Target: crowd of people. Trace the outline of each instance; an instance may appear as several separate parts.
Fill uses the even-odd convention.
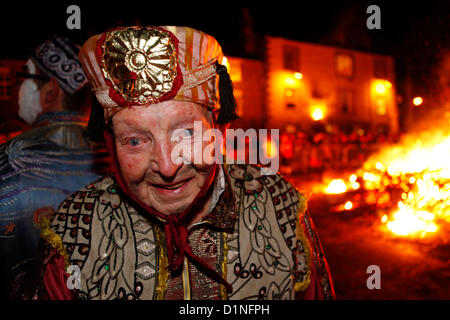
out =
[[[280,137],[280,161],[282,166],[290,167],[290,171],[294,173],[302,173],[327,169],[336,169],[354,167],[360,166],[367,158],[371,154],[376,151],[384,143],[390,141],[387,134],[383,133],[375,133],[361,129],[348,133],[336,129],[329,132],[325,130],[315,131],[309,131],[281,132]]]

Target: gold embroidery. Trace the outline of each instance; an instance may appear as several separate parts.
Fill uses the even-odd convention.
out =
[[[222,278],[226,280],[227,280],[227,256],[228,252],[227,233],[225,232],[222,233],[223,239],[223,259],[221,269],[222,267]],[[222,284],[220,284],[220,297],[224,300],[228,300],[228,296],[226,287]]]
[[[184,300],[191,300],[191,289],[189,271],[189,264],[187,259],[185,256],[184,261],[184,263],[182,276],[183,286],[184,296]]]
[[[300,223],[301,215],[305,210],[306,206],[304,197],[302,203],[302,198],[300,198],[300,202],[297,214],[297,239],[301,241],[304,250],[307,267],[308,268],[306,276],[304,280],[300,282],[296,282],[294,288],[295,292],[303,291],[310,285],[311,279],[311,248],[309,243],[303,230],[301,222]]]
[[[184,91],[189,90],[187,89],[192,89],[209,80],[216,75],[216,68],[214,62],[203,65],[193,70],[188,71],[183,75],[184,83],[182,87],[180,88],[179,93],[180,95]],[[192,97],[195,99],[198,97]]]
[[[168,262],[167,255],[163,241],[163,235],[161,229],[155,225],[154,230],[156,236],[158,252],[158,281],[157,285],[155,289],[156,296],[156,300],[164,300],[167,288],[168,274]]]
[[[65,269],[67,269],[69,265],[69,258],[64,246],[63,242],[60,236],[55,233],[51,230],[50,223],[50,219],[47,217],[41,217],[39,223],[40,221],[40,229],[41,229],[40,233],[41,237],[45,240],[54,248],[64,257],[65,265]]]

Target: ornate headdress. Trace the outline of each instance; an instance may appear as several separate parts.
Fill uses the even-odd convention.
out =
[[[80,60],[93,88],[98,101],[102,107],[105,121],[109,119],[122,108],[133,105],[148,105],[171,99],[175,100],[196,102],[210,109],[220,109],[218,123],[227,123],[237,118],[235,101],[233,96],[231,82],[225,67],[221,65],[223,57],[222,50],[216,39],[200,31],[188,27],[164,26],[162,27],[128,27],[118,28],[92,37],[85,43],[80,52]]]
[[[73,94],[84,86],[88,82],[78,59],[79,47],[68,39],[67,38],[54,36],[53,38],[40,45],[32,54],[30,58],[46,76],[55,78],[62,89],[64,89],[68,94]]]

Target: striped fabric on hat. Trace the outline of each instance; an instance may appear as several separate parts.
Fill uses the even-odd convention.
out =
[[[94,89],[97,99],[104,109],[105,120],[109,118],[124,107],[131,105],[148,105],[170,99],[195,102],[212,109],[219,108],[218,77],[216,71],[216,62],[221,63],[223,58],[222,50],[215,38],[200,31],[188,27],[170,26],[160,27],[132,27],[120,28],[91,37],[83,46],[79,55],[80,61]],[[159,77],[166,80],[161,83],[153,81]],[[171,53],[171,48],[175,48],[174,58]],[[164,70],[165,66],[170,66],[171,70]],[[150,38],[149,32],[152,36],[160,39]],[[125,90],[132,88],[129,92]]]

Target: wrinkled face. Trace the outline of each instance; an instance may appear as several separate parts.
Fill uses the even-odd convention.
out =
[[[208,143],[194,138],[194,122],[201,123],[203,132],[213,127],[213,122],[210,112],[197,103],[170,100],[148,106],[136,106],[122,110],[113,116],[112,122],[115,139],[117,156],[122,176],[133,194],[141,201],[161,213],[168,215],[181,212],[191,204],[199,192],[212,168],[212,165],[190,161],[177,161],[173,154],[178,154],[179,144],[183,143],[202,150],[207,146]]]

